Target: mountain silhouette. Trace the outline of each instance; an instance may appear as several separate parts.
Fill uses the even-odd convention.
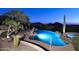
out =
[[[37,29],[50,30],[54,31],[58,31],[62,32],[63,30],[63,24],[58,22],[45,24],[39,22],[37,23],[33,23],[31,24],[32,26],[37,28]],[[72,24],[73,25],[67,24],[66,25],[66,31],[69,32],[79,32],[79,25],[77,24],[78,25]]]

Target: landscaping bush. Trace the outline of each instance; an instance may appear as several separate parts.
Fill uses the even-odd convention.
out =
[[[0,36],[3,38],[7,37],[7,31],[6,31],[2,33],[1,34]]]
[[[79,36],[76,37],[75,36],[72,40],[72,43],[75,50],[78,51],[79,51]]]

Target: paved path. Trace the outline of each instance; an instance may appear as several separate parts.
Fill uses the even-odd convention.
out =
[[[17,48],[13,48],[13,43],[11,42],[4,41],[0,40],[0,51],[37,51],[37,50],[30,46],[22,44],[22,42]]]

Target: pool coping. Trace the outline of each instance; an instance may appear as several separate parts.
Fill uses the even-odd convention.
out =
[[[73,48],[71,43],[65,46],[52,46],[52,49],[50,49],[50,45],[47,44],[43,42],[35,40],[29,40],[31,39],[25,41],[28,42],[34,45],[36,45],[40,47],[40,45],[42,49],[43,47],[45,50],[46,51],[74,51],[74,48]],[[58,50],[58,49],[59,49],[60,50]]]

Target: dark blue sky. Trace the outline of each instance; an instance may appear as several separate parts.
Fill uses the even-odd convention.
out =
[[[62,23],[63,22],[63,18],[65,14],[67,19],[67,21],[66,19],[67,23],[73,24],[71,23],[78,24],[79,24],[79,8],[19,8],[19,10],[24,11],[26,15],[30,16],[29,17],[31,22],[36,22],[49,23],[59,22]],[[13,10],[15,8],[10,9],[12,8],[0,8],[0,14],[2,14],[10,10]]]

